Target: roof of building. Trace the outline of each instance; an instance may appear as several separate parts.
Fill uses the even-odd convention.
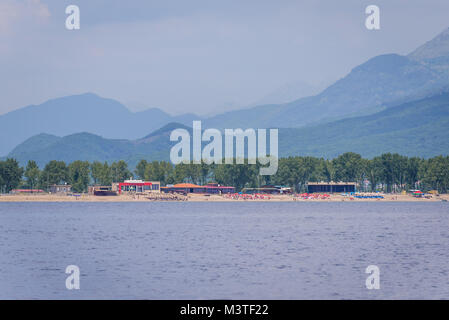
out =
[[[208,185],[204,186],[204,188],[215,189],[234,189],[234,187],[228,186],[211,186]]]
[[[164,188],[186,188],[184,189],[191,188],[204,188],[217,189],[221,188],[222,189],[232,189],[235,187],[223,186],[210,186],[212,185],[200,186],[195,184],[187,183],[179,183],[181,184],[176,184],[171,186],[161,187]]]
[[[356,185],[356,183],[354,182],[336,182],[330,181],[332,182],[308,182],[308,185]]]
[[[189,183],[179,183],[181,184],[176,184],[172,187],[179,188],[201,188],[201,186]]]
[[[120,182],[119,185],[122,186],[146,186],[151,185],[154,183],[150,182]]]

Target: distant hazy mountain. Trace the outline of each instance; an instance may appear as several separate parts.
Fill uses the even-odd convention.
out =
[[[329,87],[318,95],[301,99],[284,105],[268,105],[230,112],[207,119],[206,123],[212,127],[251,127],[255,128],[278,127],[298,127],[364,114],[374,113],[398,102],[402,99],[418,98],[432,91],[447,85],[449,77],[438,72],[426,65],[403,56],[391,54],[376,57],[355,68],[345,77]]]
[[[408,56],[410,59],[422,62],[437,71],[444,72],[449,72],[449,28],[430,41],[418,48]]]
[[[407,56],[392,54],[378,56],[353,69],[350,73],[317,95],[300,99],[286,104],[268,104],[241,110],[232,111],[204,119],[203,127],[220,128],[298,128],[306,126],[314,126],[324,123],[346,118],[369,115],[399,104],[405,103],[438,93],[449,87],[449,28]],[[200,119],[197,115],[189,114],[173,117],[156,108],[136,113],[131,112],[117,101],[101,98],[91,93],[50,100],[38,106],[29,106],[0,116],[0,155],[5,155],[16,145],[37,134],[44,133],[55,136],[64,136],[81,132],[87,132],[108,138],[125,139],[137,139],[171,122],[177,122],[191,126],[192,120]],[[38,143],[44,143],[42,135]]]
[[[280,130],[280,143],[279,148],[284,156],[291,155],[309,155],[332,158],[344,152],[350,151],[359,153],[366,157],[372,157],[385,152],[396,152],[404,155],[413,156],[429,157],[439,155],[449,155],[449,93],[442,93],[430,97],[392,107],[372,115],[346,119],[307,128],[289,129]]]
[[[244,110],[233,111],[213,117],[207,120],[207,124],[212,127],[226,128],[243,127],[263,128],[270,127],[299,127],[353,116],[371,114],[381,110],[389,106],[419,98],[438,91],[449,84],[448,29],[444,32],[418,49],[408,57],[395,54],[388,54],[375,57],[361,65],[354,68],[349,74],[332,85],[316,96],[304,98],[285,104],[278,105],[274,104],[255,107]]]
[[[189,128],[179,123],[170,123],[165,126],[157,130],[141,139],[132,140],[118,139],[107,139],[100,136],[88,133],[78,133],[62,137],[45,134],[40,134],[32,137],[16,147],[8,156],[17,159],[22,165],[26,165],[28,160],[34,160],[42,167],[51,160],[57,160],[69,163],[76,160],[110,162],[118,160],[126,160],[133,168],[141,159],[154,160],[168,160],[170,148],[176,142],[169,142],[170,132],[176,128]]]
[[[266,95],[250,105],[251,106],[256,106],[272,104],[278,104],[287,103],[301,98],[310,96],[318,94],[321,91],[322,87],[315,86],[303,81],[295,81],[297,82],[288,83],[280,87]]]
[[[279,152],[282,157],[293,155],[309,155],[332,158],[342,153],[350,151],[359,153],[366,157],[372,157],[385,152],[397,152],[404,155],[413,156],[429,157],[442,154],[449,155],[449,93],[443,93],[419,100],[392,107],[372,115],[351,118],[305,128],[289,129],[280,129],[279,136]],[[36,160],[41,167],[51,160],[63,160],[69,163],[75,160],[104,161],[126,160],[133,168],[141,159],[152,160],[169,160],[170,148],[176,143],[168,141],[171,131],[177,128],[189,128],[178,123],[171,123],[138,140],[117,140],[105,139],[96,135],[85,133],[71,135],[61,138],[45,134],[34,136],[15,148],[8,156],[18,159],[23,166],[29,160]]]
[[[0,155],[5,155],[15,146],[30,137],[43,132],[54,135],[63,136],[79,132],[88,132],[110,138],[135,139],[144,135],[170,122],[175,121],[182,123],[191,123],[193,119],[198,119],[196,115],[188,114],[174,117],[156,108],[149,109],[145,111],[135,113],[131,112],[124,106],[115,100],[102,98],[92,93],[88,93],[50,100],[40,105],[32,105],[0,116]]]

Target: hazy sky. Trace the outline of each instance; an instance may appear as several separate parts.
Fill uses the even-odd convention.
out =
[[[378,54],[389,53],[407,54],[449,26],[449,0],[341,0],[311,1],[217,0],[133,0],[0,0],[0,114],[30,104],[38,104],[50,98],[86,92],[93,92],[105,97],[117,99],[133,110],[158,107],[172,114],[191,112],[203,114],[213,113],[251,104],[281,87],[302,81],[314,85],[332,82],[344,76],[355,66]],[[368,31],[365,27],[365,7],[373,3],[381,8],[381,31]],[[65,7],[71,4],[79,5],[81,13],[81,30],[68,31],[65,27]]]

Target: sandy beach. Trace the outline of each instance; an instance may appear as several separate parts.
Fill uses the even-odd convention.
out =
[[[161,201],[165,202],[170,201],[184,201],[203,202],[207,201],[218,202],[233,202],[237,201],[254,202],[340,202],[344,201],[349,202],[383,202],[387,201],[408,202],[436,202],[445,200],[449,202],[449,195],[445,195],[433,196],[429,199],[425,198],[416,198],[410,195],[390,194],[385,194],[383,199],[358,199],[353,197],[343,196],[339,194],[330,195],[328,199],[305,199],[291,195],[275,195],[265,196],[264,199],[245,199],[241,198],[237,199],[225,196],[216,195],[190,194],[187,196],[179,196],[177,200],[165,198],[163,193],[159,196],[160,198],[150,198],[145,195],[129,195],[107,196],[96,196],[84,194],[79,196],[47,194],[39,194],[29,195],[0,195],[0,202],[148,202]]]

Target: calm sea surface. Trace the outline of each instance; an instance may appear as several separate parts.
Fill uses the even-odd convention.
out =
[[[449,299],[449,205],[445,203],[261,203],[254,202],[200,203],[177,203],[0,203],[0,299],[65,299],[115,298],[156,299],[393,299],[400,298]],[[69,265],[78,265],[81,271],[81,290],[67,290],[65,268]],[[367,290],[365,269],[369,265],[377,265],[380,269],[380,290]]]

